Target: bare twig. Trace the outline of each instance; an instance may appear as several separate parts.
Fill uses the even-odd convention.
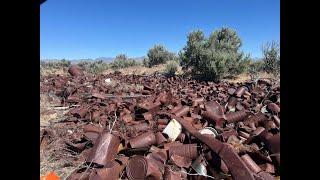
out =
[[[118,98],[116,97],[123,98],[133,98],[146,97],[150,97],[153,95],[146,95],[139,94],[135,95],[107,95],[103,97],[108,98]]]
[[[77,170],[82,166],[84,165],[80,163],[80,164],[71,171],[69,172],[65,179],[66,180],[73,172]]]
[[[195,176],[202,176],[210,178],[215,179],[214,177],[207,175],[195,174],[187,173],[189,172],[179,171],[188,175]],[[170,168],[169,169],[171,172],[175,172],[170,169]]]
[[[84,175],[90,167],[93,161],[94,160],[92,160],[89,165],[88,165],[86,169],[83,173],[79,179],[80,180],[81,180]]]
[[[268,92],[264,97],[260,104],[263,104],[264,100],[267,98],[271,91],[269,89]]]
[[[119,179],[121,180],[122,177],[125,171],[122,171],[122,172]]]
[[[116,110],[114,114],[115,118],[115,119],[111,128],[110,130],[109,128],[110,133],[111,133],[116,121],[117,121],[117,119]]]

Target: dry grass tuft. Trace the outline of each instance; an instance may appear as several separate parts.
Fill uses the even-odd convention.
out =
[[[66,143],[70,140],[73,135],[73,133],[77,133],[77,131],[83,131],[80,129],[76,129],[78,126],[74,126],[65,124],[56,124],[49,127],[53,132],[54,136],[50,138],[48,144],[44,145],[42,149],[40,149],[40,176],[46,175],[48,172],[53,171],[62,179],[66,179],[71,173],[80,168],[84,164],[85,160],[85,155],[81,153],[79,154],[67,148]]]
[[[60,75],[67,76],[68,74],[68,69],[65,67],[61,68],[43,68],[41,74],[42,76],[55,75]]]
[[[241,83],[249,81],[251,81],[250,75],[248,73],[244,73],[239,75],[234,79],[226,79],[225,81],[232,83]],[[274,75],[266,73],[267,72],[261,72],[263,73],[259,73],[260,78],[274,79],[275,78]]]
[[[67,114],[68,110],[60,110],[54,109],[54,106],[56,106],[60,105],[60,98],[54,95],[50,94],[40,94],[40,125],[43,126],[47,126],[50,122],[54,122],[59,121],[59,120],[64,118],[66,112]]]

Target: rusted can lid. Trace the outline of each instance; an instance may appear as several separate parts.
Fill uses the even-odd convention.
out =
[[[144,180],[146,176],[148,167],[147,160],[142,156],[135,156],[131,158],[126,168],[126,172],[129,179],[132,180]]]

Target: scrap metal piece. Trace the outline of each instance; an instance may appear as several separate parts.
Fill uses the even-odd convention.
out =
[[[245,92],[245,88],[243,87],[239,87],[234,93],[237,97],[241,97]]]
[[[150,132],[147,132],[136,137],[129,140],[129,143],[132,148],[140,148],[147,147],[153,145],[157,143],[155,134],[153,132],[149,131]]]
[[[280,118],[278,116],[274,115],[273,118],[275,123],[279,128],[280,126]]]
[[[265,128],[260,126],[261,127],[257,127],[251,134],[254,136],[256,136],[260,134],[264,131],[265,131]]]
[[[253,174],[236,152],[235,152],[233,148],[226,144],[223,144],[219,141],[214,138],[210,138],[209,136],[202,135],[189,124],[188,122],[181,118],[175,116],[171,114],[167,114],[172,118],[173,118],[177,119],[186,130],[191,134],[207,145],[213,151],[218,154],[226,164],[234,180],[255,180]]]
[[[275,180],[275,178],[273,176],[266,172],[262,171],[260,172],[255,176],[256,178],[256,180]]]
[[[265,121],[264,124],[265,129],[270,130],[272,129],[276,129],[277,128],[275,123],[273,121],[269,120],[267,121]]]
[[[82,118],[85,117],[85,116],[88,112],[88,108],[86,107],[80,107],[82,108],[78,108],[71,111],[71,114],[78,118]]]
[[[183,179],[181,177],[181,172],[175,172],[169,169],[171,168],[167,167],[166,166],[164,176],[164,180],[179,180]]]
[[[230,112],[226,114],[226,119],[229,123],[233,122],[237,122],[242,120],[247,117],[247,113],[244,111],[238,111],[236,112]]]
[[[214,128],[210,127],[206,127],[204,128],[200,130],[199,129],[200,134],[203,134],[210,135],[215,138],[218,134],[218,133]]]
[[[126,168],[126,173],[129,179],[132,180],[143,180],[146,178],[148,167],[148,163],[145,157],[141,156],[135,156],[130,159],[128,164]]]
[[[229,131],[225,131],[218,136],[221,137],[222,141],[225,142],[227,141],[230,136],[235,135],[233,136],[238,136],[238,134],[236,130],[233,129]]]
[[[96,142],[96,140],[98,137],[101,132],[102,134],[103,128],[98,126],[92,125],[88,124],[90,125],[87,125],[83,126],[83,130],[85,138],[88,138],[86,139],[93,141],[91,142]]]
[[[105,99],[105,95],[101,93],[92,93],[91,95],[92,97],[101,99]]]
[[[180,117],[181,116],[185,116],[189,113],[190,109],[189,106],[184,106],[173,114],[175,114],[175,115]]]
[[[81,70],[79,66],[75,65],[71,65],[69,69],[68,70],[68,71],[71,75],[77,77],[75,76],[80,76],[84,75],[83,71]]]
[[[233,88],[228,88],[228,94],[230,95],[232,95],[237,91]]]
[[[255,173],[259,173],[261,170],[261,169],[252,159],[248,154],[244,154],[246,155],[242,155],[241,157],[248,167]]]
[[[278,114],[276,113],[280,113],[280,108],[277,104],[273,103],[269,103],[267,107],[268,107],[268,109],[272,111],[272,112]]]
[[[220,168],[223,173],[228,174],[229,172],[229,170],[225,162],[221,159]]]
[[[158,124],[167,125],[169,121],[168,119],[159,119],[157,120]]]
[[[169,148],[169,157],[173,156],[171,155],[176,155],[189,158],[192,160],[196,158],[198,155],[197,149],[197,145],[195,144],[182,144],[184,145],[173,146]]]
[[[274,165],[270,164],[271,163],[266,163],[261,165],[260,164],[260,168],[264,171],[268,173],[274,174],[275,173],[275,169]]]
[[[206,112],[202,112],[204,113],[202,114],[204,118],[207,118],[205,119],[212,121],[210,122],[214,122],[216,127],[222,127],[224,122],[225,122],[225,118],[226,119],[224,115],[222,115],[220,116],[215,114],[214,112],[210,111],[204,111]]]
[[[143,123],[136,124],[132,126],[132,130],[133,129],[137,132],[146,131],[150,128],[148,124],[148,123],[143,122]]]
[[[94,144],[94,146],[91,151],[87,159],[87,162],[91,162],[102,165],[106,165],[107,163],[113,161],[115,158],[116,153],[117,155],[118,148],[120,144],[120,139],[116,136],[108,132],[102,132],[99,136]]]
[[[192,162],[190,158],[173,154],[170,158],[178,167],[182,167],[189,168]]]
[[[148,112],[144,113],[143,112],[143,116],[145,120],[152,121],[153,115],[152,117],[152,113]]]
[[[238,101],[237,100],[235,97],[231,97],[228,99],[228,103],[227,106],[229,111],[231,112],[235,112],[236,108],[236,105]]]
[[[207,170],[205,164],[203,163],[203,159],[204,157],[203,156],[199,156],[192,164],[191,167],[200,175],[206,176],[207,174]]]
[[[267,144],[269,148],[272,153],[279,153],[280,151],[280,133],[277,134],[268,139],[268,144]]]
[[[163,136],[161,132],[157,132],[156,135],[156,140],[158,145],[162,144],[168,140]]]
[[[247,139],[248,138],[250,137],[250,134],[243,131],[239,131],[239,136],[240,136]]]
[[[169,138],[170,141],[175,141],[181,132],[182,131],[182,127],[180,123],[177,120],[173,119],[172,119],[163,131],[162,133],[167,134]]]
[[[98,168],[93,170],[89,178],[89,180],[117,180],[119,179],[120,169],[120,164],[114,161],[112,162],[110,162],[104,166],[104,167],[100,169]]]

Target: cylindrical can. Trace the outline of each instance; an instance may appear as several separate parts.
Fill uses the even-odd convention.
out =
[[[243,120],[245,117],[246,119],[247,113],[244,111],[239,111],[235,112],[230,112],[226,114],[226,119],[229,123],[233,122],[237,122]]]
[[[167,180],[180,180],[182,179],[181,176],[180,172],[175,172],[169,169],[171,168],[167,167],[165,169],[164,175],[164,179]]]
[[[220,168],[223,173],[227,174],[229,171],[229,170],[227,166],[223,160],[221,158],[221,161]]]
[[[147,113],[143,113],[143,116],[145,120],[151,121],[153,118],[151,113],[149,112],[145,112]]]
[[[233,95],[234,94],[236,90],[233,88],[228,88],[228,93],[229,95]]]
[[[235,108],[237,103],[237,99],[234,97],[230,97],[228,100],[228,105],[227,106],[230,112],[231,111],[235,111]]]
[[[250,137],[250,134],[247,133],[243,131],[239,131],[238,135],[239,133],[239,137],[240,136],[247,139]]]
[[[79,66],[75,65],[72,65],[68,70],[69,73],[73,76],[82,76],[83,75],[83,71],[81,70]]]
[[[214,122],[216,126],[221,127],[222,127],[223,124],[225,120],[225,116],[221,115],[223,116],[218,115],[211,111],[206,111],[202,113],[203,117],[211,121],[212,122]]]
[[[261,169],[251,158],[248,154],[244,154],[246,155],[241,156],[242,159],[248,167],[250,169],[255,173],[257,173],[261,171]]]
[[[117,153],[118,148],[120,144],[120,139],[116,136],[108,132],[102,132],[99,136],[94,144],[94,146],[90,153],[88,157],[87,162],[93,162],[101,165],[105,165],[109,162],[113,161],[115,158],[115,156]]]
[[[159,145],[167,141],[167,140],[163,135],[161,132],[157,132],[156,135],[156,140],[158,145]]]
[[[245,88],[243,87],[239,87],[234,93],[237,97],[241,97],[245,92]]]
[[[126,168],[126,173],[129,179],[132,180],[143,180],[146,178],[148,167],[148,163],[145,157],[141,156],[135,156],[130,159],[128,164]]]
[[[87,115],[88,109],[89,108],[83,107],[81,108],[80,108],[76,110],[74,110],[76,111],[72,114],[78,118],[82,118],[85,117],[86,113]]]
[[[187,106],[183,106],[183,107],[174,113],[175,115],[180,117],[181,116],[186,116],[190,110],[191,109]]]
[[[111,161],[113,162],[110,162],[102,168],[100,169],[101,168],[94,169],[89,178],[91,180],[117,180],[119,179],[120,169],[120,164],[115,161]]]
[[[170,156],[174,154],[176,155],[189,158],[193,160],[194,158],[195,160],[198,155],[197,152],[197,145],[195,144],[183,144],[185,145],[174,146],[170,147],[169,150],[169,156],[172,157]]]
[[[280,118],[278,116],[274,115],[273,118],[275,123],[279,128],[280,126]]]
[[[259,126],[261,127],[257,127],[252,133],[252,135],[256,136],[263,132],[265,129],[266,128]]]
[[[153,145],[157,143],[155,135],[153,132],[149,131],[150,132],[147,132],[136,137],[130,140],[129,141],[130,146],[133,148],[138,148],[147,147]]]
[[[270,138],[268,140],[269,144],[269,148],[272,153],[279,153],[280,151],[280,133],[279,133],[275,135],[274,135]]]
[[[267,107],[268,107],[268,109],[272,111],[272,112],[277,114],[278,113],[280,112],[280,108],[277,104],[273,103],[269,103]]]
[[[161,131],[165,129],[167,125],[159,124],[158,126],[158,130]]]
[[[276,128],[276,124],[272,121],[265,121],[264,124],[265,129],[270,130],[271,129],[275,129]]]
[[[169,121],[168,119],[159,119],[157,120],[158,124],[167,125]]]
[[[134,125],[131,127],[137,132],[145,131],[149,129],[149,127],[148,123],[142,123]]]
[[[185,133],[180,133],[178,137],[177,138],[180,142],[184,142],[186,136]]]

